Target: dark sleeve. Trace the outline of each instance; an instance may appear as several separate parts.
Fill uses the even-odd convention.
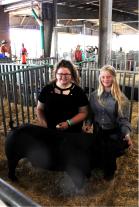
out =
[[[45,86],[41,91],[38,97],[38,99],[41,103],[45,103],[46,101],[46,95],[47,97],[49,93],[50,95],[51,89],[52,91],[53,85],[51,84],[49,84]]]
[[[118,115],[118,120],[117,121],[123,135],[124,137],[126,134],[130,134],[130,133],[132,129],[131,130],[131,125],[129,121],[130,109],[129,103],[130,102],[126,103],[125,107],[124,105],[122,112],[123,110],[123,115],[118,114],[120,115]]]

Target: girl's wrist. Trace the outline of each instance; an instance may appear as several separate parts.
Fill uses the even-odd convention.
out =
[[[67,122],[69,127],[73,126],[74,124],[71,119],[69,119],[65,122]]]

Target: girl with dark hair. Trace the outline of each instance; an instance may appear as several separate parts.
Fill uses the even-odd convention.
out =
[[[43,88],[38,98],[37,111],[37,116],[41,126],[47,127],[53,129],[59,128],[61,130],[65,130],[71,132],[81,132],[82,128],[83,122],[86,118],[88,113],[88,100],[85,94],[79,85],[79,80],[78,76],[77,71],[74,66],[70,61],[66,60],[61,60],[56,66],[56,67],[54,71],[54,80],[53,80]]]

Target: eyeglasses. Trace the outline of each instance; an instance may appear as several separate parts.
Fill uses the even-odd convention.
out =
[[[65,73],[66,74],[61,73],[57,73],[58,76],[60,77],[65,76],[63,77],[67,77],[71,76],[71,74]]]

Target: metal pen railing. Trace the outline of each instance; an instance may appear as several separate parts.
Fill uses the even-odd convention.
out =
[[[0,178],[0,198],[5,205],[5,206],[9,207],[7,206],[22,207],[41,207],[40,205],[33,201],[28,197],[26,196],[18,190],[16,189],[11,185],[7,183],[7,182]]]
[[[0,114],[1,114],[0,119],[3,125],[3,129],[6,136],[7,132],[7,129],[10,121],[14,120],[15,124],[18,125],[26,123],[30,123],[36,116],[35,109],[40,91],[51,79],[53,75],[53,69],[46,65],[32,66],[18,69],[20,65],[13,66],[13,65],[0,66]],[[133,101],[138,101],[138,92],[139,76],[139,72],[130,71],[124,70],[117,70],[117,78],[122,91],[123,91],[130,101],[130,115],[129,119],[131,120],[133,104]],[[99,69],[95,68],[95,65],[91,63],[86,63],[82,66],[81,71],[80,84],[89,97],[92,91],[98,87],[98,83]]]

